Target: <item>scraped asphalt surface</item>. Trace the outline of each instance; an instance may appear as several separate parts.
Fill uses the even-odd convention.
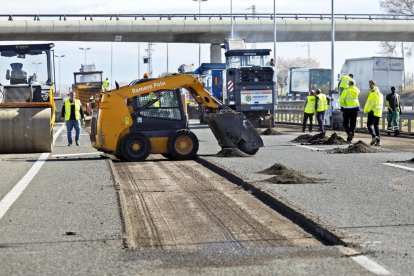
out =
[[[383,137],[383,147],[379,148],[377,153],[351,154],[329,154],[325,151],[339,146],[327,146],[311,145],[307,148],[289,142],[303,133],[288,131],[287,135],[269,136],[261,136],[265,145],[256,155],[248,158],[220,158],[212,156],[221,149],[214,143],[215,139],[209,128],[194,125],[194,131],[200,140],[200,148],[199,153],[201,157],[230,171],[242,176],[244,180],[253,183],[258,187],[283,197],[309,214],[319,218],[329,226],[333,226],[344,231],[347,235],[346,239],[359,250],[393,272],[408,275],[412,274],[414,263],[414,210],[413,206],[414,190],[414,172],[386,166],[382,164],[386,162],[410,160],[414,157],[414,152],[397,151],[399,139]],[[323,179],[322,183],[310,184],[267,184],[259,181],[270,177],[257,173],[276,163],[279,163],[299,171],[308,176]],[[404,139],[402,149],[414,149],[414,140]],[[357,134],[354,142],[361,139],[369,144],[370,136],[362,134]],[[397,163],[414,169],[414,163]],[[389,145],[391,149],[387,149],[385,145]]]

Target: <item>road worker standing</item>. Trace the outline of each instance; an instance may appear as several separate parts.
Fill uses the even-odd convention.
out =
[[[399,127],[399,123],[401,111],[400,94],[396,93],[396,89],[393,85],[391,88],[391,93],[386,96],[386,106],[388,110],[387,117],[387,132],[389,136],[393,131],[395,136],[397,136],[400,134]]]
[[[370,80],[369,83],[370,89],[370,93],[366,102],[364,109],[364,113],[368,113],[367,127],[372,137],[372,141],[371,141],[370,145],[380,146],[380,135],[379,122],[382,116],[383,102],[383,96],[376,84],[374,80]]]
[[[347,142],[351,142],[353,138],[356,126],[356,122],[359,110],[360,110],[359,98],[360,91],[355,85],[355,81],[351,80],[348,87],[343,90],[340,96],[340,102],[339,100],[341,110],[343,113],[343,127],[347,134]]]
[[[109,81],[107,77],[104,81],[103,79],[102,86],[102,90],[105,91],[103,92],[108,91],[109,85]]]
[[[318,123],[319,129],[317,130],[325,134],[324,123],[325,112],[328,108],[328,103],[326,95],[322,93],[320,89],[317,89],[316,92],[316,118]]]
[[[350,80],[351,81],[353,81],[353,74],[348,74],[350,75],[346,75],[342,76],[338,84],[338,89],[340,93],[345,89],[348,88]]]
[[[305,106],[303,118],[303,132],[305,132],[306,128],[306,124],[309,117],[309,132],[312,132],[313,116],[316,110],[316,99],[314,90],[312,90],[309,92],[309,96],[305,99]]]

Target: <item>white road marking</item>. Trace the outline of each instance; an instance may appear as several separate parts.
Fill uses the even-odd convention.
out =
[[[37,174],[51,153],[42,153],[38,159],[30,169],[16,185],[1,199],[0,204],[0,221],[10,208],[16,201],[24,191],[33,179]],[[53,139],[53,143],[54,143],[64,127],[62,126],[56,133]]]
[[[374,261],[365,256],[361,256],[363,255],[359,256],[355,256],[351,257],[351,259],[369,271],[376,275],[389,275],[391,274],[390,271],[389,271]]]
[[[74,156],[91,155],[99,155],[103,153],[101,152],[92,152],[88,153],[81,153],[65,154],[60,154],[52,155],[52,157],[67,157]]]
[[[325,149],[321,149],[313,147],[302,145],[295,145],[295,146],[304,148],[312,150],[316,150],[319,151],[320,150],[321,151]]]
[[[361,266],[372,273],[376,275],[391,275],[391,272],[374,261],[365,256],[359,254],[362,254],[353,249],[348,247],[344,247],[340,246],[341,247],[338,247],[341,252],[348,256],[354,261]]]
[[[381,163],[384,165],[398,168],[414,172],[414,168],[403,166],[390,163]]]

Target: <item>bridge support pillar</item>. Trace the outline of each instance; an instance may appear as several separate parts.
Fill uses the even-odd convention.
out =
[[[210,62],[213,63],[221,63],[221,45],[219,44],[211,44],[210,47]]]

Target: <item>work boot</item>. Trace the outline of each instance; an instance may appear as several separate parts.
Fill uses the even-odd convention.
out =
[[[380,139],[379,137],[376,137],[376,141],[374,145],[375,146],[381,146]]]
[[[398,136],[400,133],[400,131],[398,130],[394,130],[394,136]]]
[[[370,143],[371,147],[372,146],[377,142],[377,139],[379,142],[379,138],[376,136],[374,137],[373,137]]]
[[[351,142],[353,138],[353,132],[349,132],[347,138],[347,142]]]
[[[79,142],[78,141],[74,142],[76,143],[76,146],[80,146]]]
[[[68,146],[71,146],[72,144],[73,143],[68,143]]]

